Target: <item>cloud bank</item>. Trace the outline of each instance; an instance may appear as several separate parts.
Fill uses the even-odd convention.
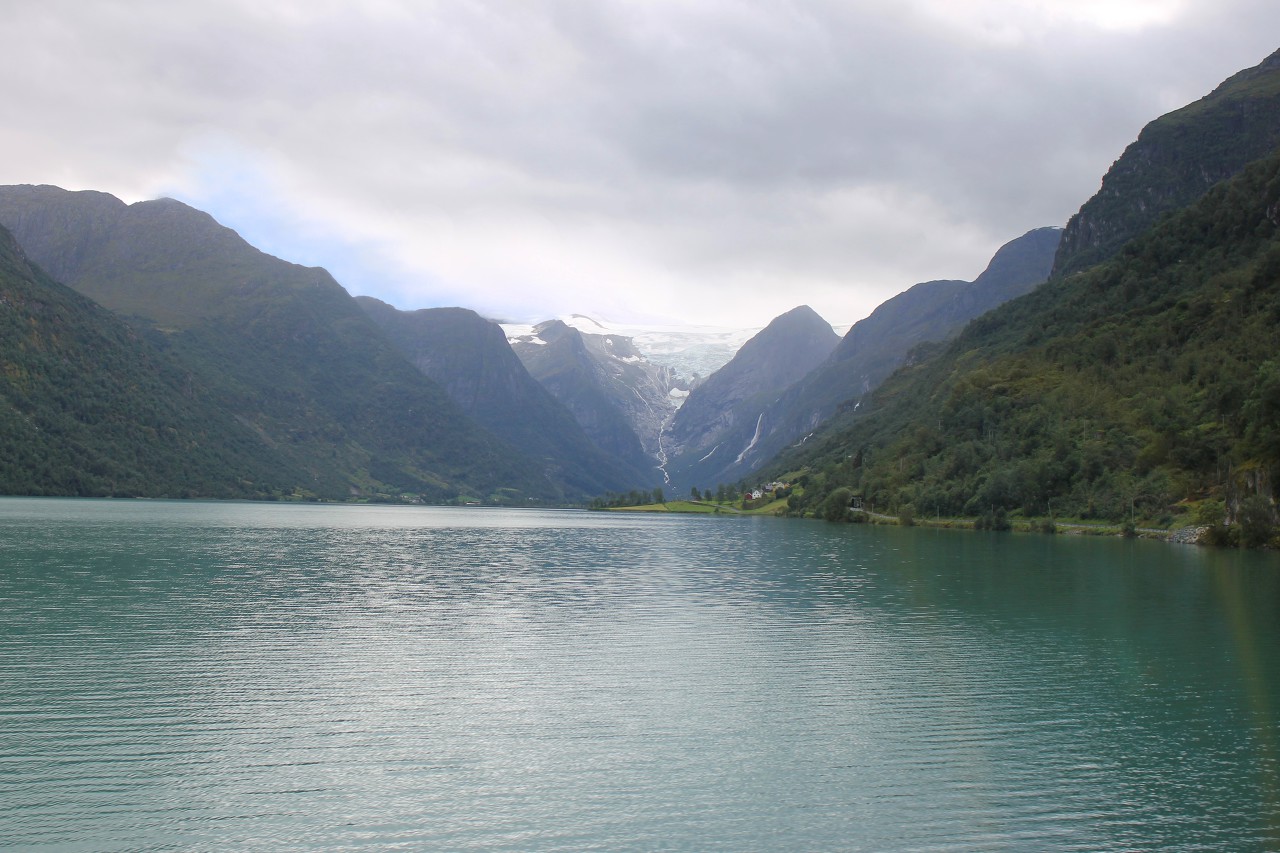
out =
[[[10,42],[0,61],[10,83],[10,119],[0,131],[0,181],[105,190],[131,201],[168,194],[208,211],[261,248],[290,260],[325,266],[352,292],[372,294],[405,308],[463,304],[495,317],[527,321],[578,310],[625,321],[642,317],[757,326],[803,302],[836,323],[850,323],[918,280],[975,277],[998,246],[1035,226],[1064,224],[1146,122],[1193,99],[1280,47],[1280,4],[1250,0],[875,2],[868,0],[658,0],[590,3],[571,0],[408,2],[75,2],[11,0],[0,14]]]

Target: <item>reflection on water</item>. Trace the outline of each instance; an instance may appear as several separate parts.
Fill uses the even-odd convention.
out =
[[[677,849],[1019,850],[1272,849],[1280,845],[1276,728],[1280,688],[1280,565],[1273,555],[1216,552],[1141,542],[828,525],[790,521],[460,509],[1,499],[0,520],[0,847],[103,850],[216,848]]]

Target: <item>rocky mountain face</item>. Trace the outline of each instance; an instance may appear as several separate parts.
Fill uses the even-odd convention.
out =
[[[564,485],[467,417],[442,388],[408,363],[346,292],[322,269],[300,267],[259,252],[206,214],[169,199],[128,205],[102,193],[72,193],[52,187],[0,187],[0,223],[9,227],[32,258],[72,287],[130,321],[186,370],[220,407],[270,445],[284,465],[305,475],[289,485],[298,495],[328,497],[419,495],[432,502],[473,497],[511,502],[564,500],[570,496]]]
[[[1101,188],[1067,223],[1054,266],[1054,276],[1075,272],[1112,257],[1129,240],[1151,227],[1163,214],[1189,205],[1214,185],[1240,172],[1246,165],[1280,147],[1280,50],[1258,65],[1230,77],[1206,97],[1149,123],[1103,177]]]
[[[566,406],[596,445],[635,467],[648,471],[652,484],[660,483],[661,431],[678,406],[688,388],[671,368],[652,364],[636,349],[630,337],[614,334],[587,334],[557,319],[536,325],[530,333],[511,337],[510,345],[532,376]]]
[[[424,374],[440,384],[467,415],[546,468],[550,476],[585,494],[598,495],[610,491],[625,491],[653,477],[649,472],[638,470],[594,446],[570,411],[530,374],[510,346],[500,326],[465,308],[438,308],[403,311],[371,297],[360,296],[355,299],[407,359]]]
[[[8,230],[0,229],[0,436],[0,493],[34,495],[259,498],[274,497],[301,476],[273,453],[259,435],[221,410],[192,376],[111,312],[55,281],[31,264]]]
[[[678,494],[704,481],[707,487],[717,484],[716,475],[732,459],[750,451],[757,435],[765,409],[789,386],[803,377],[829,356],[841,340],[829,324],[808,306],[801,306],[778,317],[742,346],[734,358],[691,392],[683,406],[675,413],[664,435],[665,471]]]
[[[970,320],[1043,282],[1049,273],[1061,232],[1058,228],[1038,228],[1004,245],[993,257],[986,270],[972,282],[950,280],[921,283],[890,299],[852,327],[827,359],[785,390],[759,412],[753,431],[745,438],[741,435],[711,458],[701,460],[697,478],[708,484],[736,482],[788,447],[801,442],[842,405],[857,406],[857,401],[905,363],[913,349],[925,343],[943,341],[957,334]],[[719,458],[719,466],[709,464]]]

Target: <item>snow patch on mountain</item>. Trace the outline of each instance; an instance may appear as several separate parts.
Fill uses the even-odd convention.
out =
[[[650,363],[671,369],[682,383],[692,387],[730,361],[744,343],[761,329],[693,325],[685,326],[617,323],[581,314],[572,314],[555,318],[585,334],[625,337],[630,339],[636,351]],[[502,327],[509,340],[530,341],[536,324],[518,324],[502,323]]]

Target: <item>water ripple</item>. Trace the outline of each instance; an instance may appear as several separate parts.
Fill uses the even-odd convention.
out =
[[[648,518],[565,512],[0,500],[0,847],[19,849],[605,849],[1043,850],[1268,849],[1278,845],[1276,581],[1275,563],[1113,543],[907,531],[742,519]]]

